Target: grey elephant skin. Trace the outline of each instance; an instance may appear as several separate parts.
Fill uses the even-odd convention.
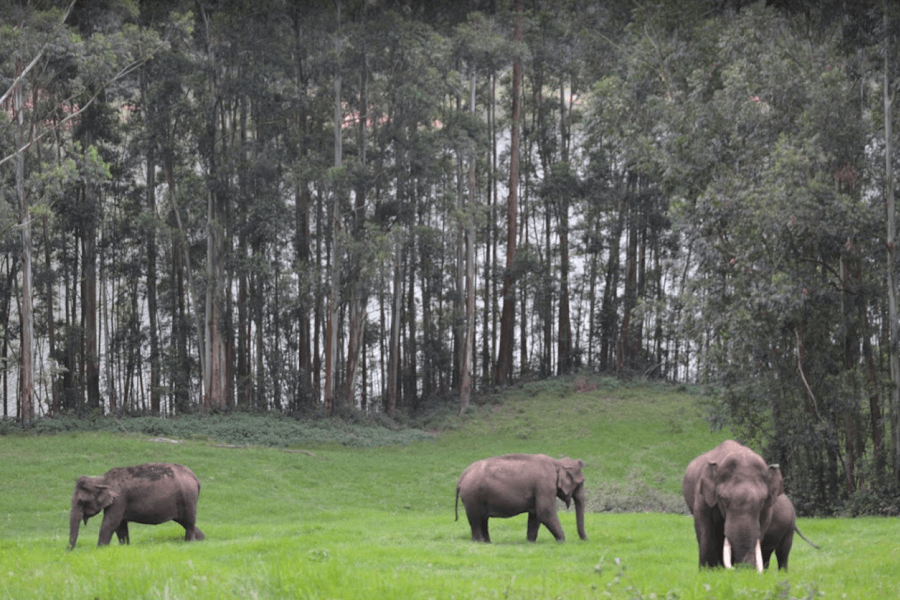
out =
[[[174,521],[185,528],[185,541],[204,539],[204,534],[196,525],[197,505],[201,484],[195,474],[186,466],[169,463],[150,463],[136,466],[113,468],[100,477],[83,476],[78,479],[71,499],[69,549],[73,549],[77,540],[81,520],[86,525],[89,518],[103,511],[103,517],[98,540],[98,546],[108,545],[114,532],[122,544],[130,543],[128,523],[155,524]]]
[[[796,524],[793,506],[783,492],[783,478],[778,465],[769,465],[757,454],[750,449],[732,440],[727,440],[715,448],[699,456],[688,465],[682,486],[686,504],[694,519],[695,531],[699,548],[699,563],[701,567],[723,566],[730,568],[735,564],[749,564],[761,572],[768,564],[773,551],[780,562],[778,567],[786,570]]]
[[[787,495],[783,494],[776,498],[772,511],[772,516],[769,526],[762,537],[761,549],[764,568],[768,568],[772,552],[776,555],[779,569],[787,570],[789,556],[793,542],[793,536],[795,532],[805,541],[813,547],[819,550],[819,546],[807,539],[797,527],[795,510]]]
[[[471,529],[472,541],[491,542],[487,523],[490,517],[506,518],[528,512],[527,540],[535,542],[541,523],[549,530],[557,541],[565,541],[565,535],[557,515],[556,498],[563,500],[568,508],[574,499],[578,532],[581,539],[587,540],[584,528],[584,490],[583,461],[569,458],[555,459],[545,455],[514,454],[480,460],[467,467],[459,478],[456,489],[456,517],[458,521],[458,502],[462,499]]]

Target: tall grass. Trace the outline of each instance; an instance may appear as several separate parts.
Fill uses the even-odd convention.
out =
[[[718,599],[741,598],[897,598],[900,592],[895,549],[900,527],[895,519],[799,519],[802,531],[823,547],[819,552],[796,539],[789,572],[699,571],[692,522],[681,507],[680,482],[685,465],[728,434],[710,431],[701,417],[698,397],[664,388],[604,386],[582,393],[572,381],[563,379],[536,388],[525,386],[486,400],[465,417],[443,414],[439,433],[406,444],[354,446],[296,438],[278,448],[226,444],[206,434],[173,445],[152,435],[99,432],[0,436],[0,598],[517,598]],[[560,517],[570,541],[558,545],[544,529],[534,545],[525,541],[525,517],[491,520],[492,545],[471,543],[465,516],[453,521],[454,487],[459,473],[475,459],[510,452],[541,452],[585,459],[589,506],[595,511],[587,515],[588,542],[577,540],[573,513],[562,510]],[[83,528],[75,551],[67,552],[69,499],[77,476],[147,461],[175,461],[189,465],[202,480],[198,524],[208,537],[203,542],[183,543],[183,530],[175,524],[131,527],[131,546],[96,547],[100,516]],[[359,435],[377,441],[382,434],[375,428]]]

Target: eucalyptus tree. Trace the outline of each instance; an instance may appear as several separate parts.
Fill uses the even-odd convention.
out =
[[[509,178],[506,222],[507,228],[505,266],[502,288],[502,309],[500,325],[500,337],[497,360],[494,376],[495,384],[504,385],[512,381],[513,373],[515,310],[516,297],[514,272],[517,250],[518,222],[518,198],[521,122],[521,93],[523,62],[521,45],[513,61],[510,99],[511,103],[510,117],[511,121]],[[520,45],[523,38],[523,30],[520,0],[515,0],[513,6],[513,21],[512,40],[514,44]]]
[[[31,223],[33,199],[38,199],[46,219],[51,206],[62,213],[62,220],[72,223],[73,213],[66,214],[67,208],[81,211],[82,216],[99,214],[101,200],[97,193],[108,172],[100,141],[96,135],[97,116],[110,112],[107,93],[111,85],[122,83],[156,46],[152,38],[141,36],[131,24],[133,15],[126,6],[115,4],[109,7],[104,19],[93,24],[85,8],[70,3],[45,10],[16,6],[4,14],[5,38],[11,45],[7,66],[15,70],[9,80],[14,84],[2,99],[14,94],[15,115],[20,132],[12,153],[0,159],[0,163],[15,161],[22,237],[22,301],[21,306],[22,338],[20,374],[21,419],[28,424],[34,413],[33,357],[34,353],[32,256]],[[68,373],[77,371],[86,377],[89,404],[101,408],[99,347],[97,317],[96,267],[93,250],[96,246],[96,230],[89,227],[81,230],[83,278],[81,293],[81,315],[83,326],[81,368],[70,362],[65,363]],[[47,292],[45,314],[50,320],[48,327],[51,337],[50,359],[56,359],[53,293]],[[52,385],[54,392],[49,406],[57,408],[56,387]],[[83,199],[90,210],[77,207]],[[101,30],[104,24],[112,26],[110,31]],[[26,137],[24,128],[26,121],[30,121]],[[56,153],[42,151],[51,146]],[[27,94],[30,98],[27,107],[24,100]]]
[[[456,336],[459,353],[459,409],[461,414],[467,411],[473,389],[476,321],[476,271],[475,240],[481,215],[486,214],[477,200],[479,189],[494,203],[492,181],[480,185],[477,179],[480,171],[486,170],[493,177],[494,162],[489,158],[485,159],[485,141],[492,147],[497,143],[490,130],[490,140],[485,135],[485,121],[492,119],[492,113],[488,112],[485,119],[481,117],[478,105],[479,95],[487,105],[489,110],[494,106],[496,90],[493,84],[484,94],[478,94],[479,85],[485,87],[482,82],[493,82],[495,74],[508,63],[512,48],[498,29],[498,15],[473,12],[467,16],[467,22],[458,24],[454,33],[460,65],[468,77],[468,91],[466,101],[462,102],[460,93],[456,104],[460,107],[465,106],[466,115],[458,111],[456,122],[460,127],[462,135],[456,152],[459,165],[467,164],[466,191],[458,185],[460,232],[456,286],[460,304],[459,308],[462,335]],[[484,346],[482,357],[485,372],[489,372],[491,352],[487,348],[487,341],[491,335],[488,325],[494,302],[490,295],[493,266],[489,264],[492,256],[496,257],[496,236],[491,218],[485,230],[485,270],[488,274],[483,280]],[[487,170],[479,166],[489,164]],[[492,204],[490,208],[492,214],[495,209]]]
[[[874,211],[859,187],[865,143],[864,119],[846,120],[839,115],[854,113],[854,90],[833,34],[814,39],[772,8],[747,6],[716,30],[701,24],[676,32],[688,41],[694,35],[696,49],[715,49],[715,54],[698,52],[675,66],[659,63],[663,86],[654,95],[663,115],[655,142],[657,165],[676,203],[673,213],[695,260],[689,292],[702,304],[699,336],[711,334],[708,361],[723,387],[723,408],[733,428],[768,445],[772,459],[780,460],[798,500],[826,505],[841,490],[851,492],[860,404],[849,383],[855,378],[858,362],[850,348],[859,346],[861,310],[842,310],[850,298],[840,291],[853,287],[859,295],[872,288],[851,279],[852,264],[872,250],[856,251],[871,241]],[[650,64],[657,50],[652,45],[645,59]]]

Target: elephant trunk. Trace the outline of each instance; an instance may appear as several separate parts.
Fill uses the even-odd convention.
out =
[[[80,521],[81,521],[83,517],[82,512],[75,508],[72,508],[70,515],[70,526],[69,549],[73,549],[76,544],[79,532]]]
[[[584,523],[585,500],[583,486],[582,484],[576,491],[573,497],[575,505],[577,529],[579,536],[582,540],[588,540],[585,530]]]

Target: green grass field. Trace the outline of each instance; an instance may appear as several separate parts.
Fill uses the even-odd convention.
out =
[[[151,435],[101,432],[0,436],[0,598],[30,599],[197,598],[615,598],[619,599],[840,598],[900,598],[900,521],[886,518],[799,519],[800,530],[823,548],[817,551],[795,537],[790,572],[699,570],[692,523],[680,499],[680,481],[687,462],[728,436],[726,432],[711,432],[701,417],[700,398],[664,387],[605,387],[578,394],[569,379],[517,388],[483,405],[464,419],[446,415],[434,439],[400,445],[357,447],[290,440],[287,448],[227,447],[204,435],[176,444],[154,441]],[[533,545],[525,541],[526,517],[491,520],[492,545],[473,544],[464,514],[454,523],[454,492],[457,475],[473,460],[514,451],[584,458],[588,490],[587,542],[578,540],[572,510],[559,515],[569,540],[559,545],[544,528]],[[109,468],[150,461],[180,462],[189,465],[202,480],[198,525],[208,537],[202,542],[184,543],[179,525],[131,526],[131,546],[96,547],[100,515],[82,527],[76,550],[67,552],[69,499],[78,475],[100,475]]]

